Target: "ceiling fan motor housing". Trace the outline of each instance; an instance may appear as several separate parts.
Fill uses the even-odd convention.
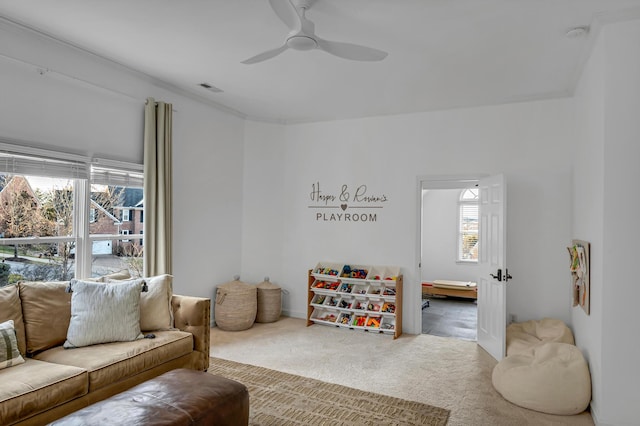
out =
[[[287,39],[286,43],[290,48],[301,51],[309,50],[317,48],[317,42],[313,38],[303,35],[294,35]]]

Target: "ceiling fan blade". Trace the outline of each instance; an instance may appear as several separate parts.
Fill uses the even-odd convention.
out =
[[[295,7],[290,0],[269,0],[270,5],[276,14],[285,24],[291,30],[299,30],[301,26],[301,19]]]
[[[382,61],[389,53],[380,50],[364,46],[348,43],[330,41],[318,38],[316,38],[318,48],[336,56],[346,59],[361,61]]]
[[[252,57],[241,62],[241,63],[246,64],[252,64],[264,61],[271,58],[275,57],[283,52],[289,48],[285,43],[284,45],[278,48],[269,50]]]

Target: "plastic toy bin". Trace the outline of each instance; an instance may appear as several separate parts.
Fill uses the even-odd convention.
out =
[[[384,332],[394,333],[395,331],[395,319],[394,317],[384,316],[381,321],[380,330]]]
[[[312,275],[317,278],[330,279],[338,279],[343,269],[343,265],[339,263],[325,262],[319,262],[312,271]]]
[[[311,304],[315,306],[323,305],[324,304],[327,297],[331,297],[321,293],[316,293],[313,297],[311,301]]]
[[[370,266],[360,265],[347,264],[342,266],[343,268],[340,274],[340,278],[344,280],[366,280],[368,275],[371,268]]]
[[[337,312],[320,308],[315,308],[311,316],[311,320],[326,323],[335,324],[338,318]]]
[[[311,284],[311,289],[316,292],[326,292],[324,293],[332,292],[336,292],[340,284],[339,282],[335,281],[316,280]]]
[[[365,328],[370,329],[374,329],[379,330],[381,326],[382,320],[382,316],[380,315],[369,315],[366,320]]]

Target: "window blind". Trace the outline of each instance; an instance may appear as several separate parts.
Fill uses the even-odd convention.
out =
[[[95,159],[91,166],[91,183],[113,186],[118,186],[139,188],[143,188],[144,179],[143,166],[139,164],[115,161],[103,159]]]
[[[88,161],[84,157],[56,152],[25,147],[6,144],[0,142],[0,172],[8,174],[17,174],[31,176],[38,176],[73,179],[87,179],[89,175]]]

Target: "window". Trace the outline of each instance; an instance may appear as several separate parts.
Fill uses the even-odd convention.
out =
[[[123,240],[121,232],[122,221],[114,215],[125,207],[124,193],[132,191],[137,203],[142,201],[142,167],[139,165],[101,160],[97,162],[85,157],[30,148],[20,145],[6,144],[0,141],[0,255],[3,265],[0,269],[0,286],[23,280],[68,280],[75,277],[91,277],[126,269],[134,276],[142,274],[142,250],[136,250],[143,235],[137,235],[136,244]],[[122,248],[125,244],[132,247]]]
[[[479,192],[477,188],[463,190],[460,195],[458,206],[458,250],[457,261],[462,262],[478,262],[478,248],[479,250],[478,238]]]
[[[100,199],[102,204],[105,208],[110,226],[108,232],[104,232],[98,227],[90,232],[91,241],[112,240],[112,252],[110,256],[92,256],[91,271],[92,276],[99,276],[125,269],[129,270],[131,276],[142,276],[143,270],[143,251],[141,242],[143,238],[141,230],[135,228],[136,224],[131,222],[135,216],[134,208],[143,202],[143,179],[142,166],[133,164],[104,160],[99,160],[93,162],[91,170],[92,197]],[[118,212],[122,212],[120,218],[117,217]]]

